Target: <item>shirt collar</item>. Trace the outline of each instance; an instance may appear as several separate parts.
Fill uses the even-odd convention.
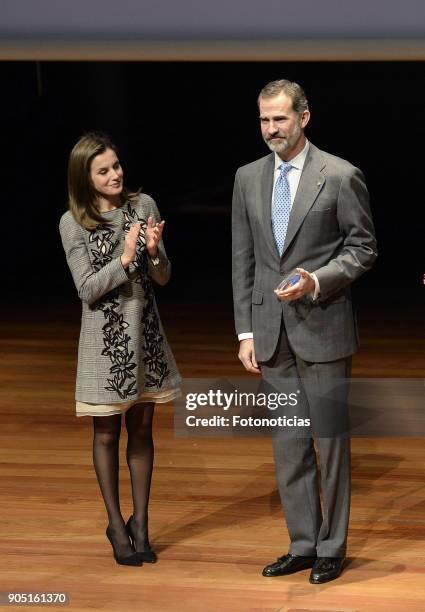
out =
[[[306,139],[305,145],[302,151],[292,159],[291,159],[289,163],[300,171],[302,171],[306,158],[309,148],[309,141]],[[275,151],[275,172],[279,168],[283,161]]]

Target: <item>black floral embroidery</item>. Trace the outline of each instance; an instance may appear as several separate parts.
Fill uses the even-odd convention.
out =
[[[146,220],[138,216],[134,208],[129,203],[127,211],[123,211],[124,221],[123,229],[127,233],[133,224],[137,222],[141,223],[141,230],[138,238],[136,250],[136,258],[133,264],[139,273],[133,282],[142,284],[141,278],[143,273],[143,261],[146,256],[146,246],[145,233],[147,226]]]
[[[124,332],[130,326],[117,311],[120,305],[118,300],[119,294],[119,288],[107,293],[97,304],[98,309],[102,311],[107,322],[102,328],[104,348],[101,354],[110,358],[111,364],[110,373],[112,377],[107,379],[108,386],[104,389],[116,392],[121,399],[126,399],[137,393],[135,388],[136,380],[133,370],[137,367],[137,363],[132,360],[135,352],[129,350],[130,336]],[[113,253],[119,241],[113,240],[114,232],[109,227],[99,226],[94,230],[90,232],[89,242],[94,243],[97,248],[91,249],[93,259],[92,263],[95,271],[99,271],[103,266],[112,261]]]
[[[160,331],[159,318],[156,311],[154,293],[151,280],[148,273],[148,265],[145,236],[145,232],[147,225],[146,220],[139,218],[136,212],[129,203],[128,208],[129,216],[124,215],[128,226],[124,226],[125,231],[129,230],[132,223],[137,222],[141,223],[142,231],[140,232],[136,259],[134,265],[138,269],[139,275],[135,282],[139,282],[142,286],[145,298],[145,305],[143,309],[142,319],[143,331],[143,348],[145,368],[146,388],[161,388],[165,379],[170,373],[164,351],[164,338]]]
[[[160,388],[166,378],[170,373],[164,350],[164,338],[160,331],[159,320],[156,310],[153,288],[148,272],[145,232],[147,225],[146,220],[138,216],[136,211],[129,202],[122,211],[124,219],[122,229],[127,233],[134,222],[141,222],[141,230],[137,245],[137,252],[134,266],[138,273],[133,282],[141,284],[145,299],[141,323],[143,339],[142,345],[145,368],[145,384],[147,388]],[[111,377],[107,379],[105,390],[116,392],[121,399],[126,399],[138,393],[136,386],[137,380],[134,371],[137,367],[137,363],[134,359],[134,352],[129,349],[130,336],[126,331],[129,326],[123,315],[118,313],[120,291],[119,287],[104,296],[98,303],[98,307],[103,313],[107,323],[102,327],[104,348],[101,354],[108,357],[111,363],[110,371]],[[101,225],[90,232],[89,241],[96,247],[91,249],[93,266],[96,272],[112,260],[113,253],[120,240],[114,240],[114,231],[106,226]]]
[[[90,232],[89,238],[89,242],[96,243],[97,249],[91,249],[93,257],[93,264],[95,267],[96,271],[111,261],[113,252],[118,243],[118,240],[114,241],[111,240],[114,234],[112,230],[108,228],[102,228],[102,226],[98,226],[98,228]]]
[[[124,330],[130,325],[123,319],[123,315],[117,314],[114,310],[110,310],[107,315],[104,309],[104,314],[107,319],[107,323],[103,327],[103,336],[104,348],[101,354],[108,356],[112,364],[110,371],[114,378],[108,379],[108,386],[104,388],[109,391],[116,391],[121,398],[125,399],[137,393],[135,387],[136,381],[133,371],[137,366],[136,362],[132,361],[134,354],[133,350],[130,353],[128,345],[131,337]]]
[[[145,296],[145,305],[143,309],[142,321],[143,327],[143,345],[146,380],[146,387],[150,388],[155,387],[161,387],[165,379],[170,373],[164,351],[164,338],[160,331],[159,320],[156,310],[154,295],[152,284],[148,274],[148,267],[146,251],[143,258],[140,262],[141,273],[140,277]]]

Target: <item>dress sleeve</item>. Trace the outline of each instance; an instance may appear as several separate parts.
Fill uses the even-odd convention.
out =
[[[152,262],[151,258],[148,255],[148,271],[151,278],[160,285],[164,285],[169,281],[171,274],[171,263],[167,257],[162,237],[158,245],[158,256],[159,262],[155,266]],[[148,216],[152,216],[155,223],[159,223],[161,219],[159,211],[155,202],[150,196],[148,204],[150,211]]]
[[[114,258],[98,271],[94,271],[83,235],[84,230],[73,218],[70,214],[66,213],[61,219],[59,229],[67,261],[79,296],[81,300],[89,304],[93,303],[107,293],[122,284],[128,281],[128,277],[119,257]]]

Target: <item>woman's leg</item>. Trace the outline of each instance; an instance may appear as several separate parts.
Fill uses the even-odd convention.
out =
[[[149,549],[148,528],[148,507],[154,456],[154,447],[152,435],[152,426],[155,403],[145,403],[136,405],[129,409],[125,416],[126,426],[128,434],[127,455],[127,462],[130,470],[134,510],[133,514],[132,529],[135,540],[137,552],[142,552]]]
[[[93,449],[93,461],[102,496],[107,510],[110,533],[114,543],[117,555],[126,557],[133,553],[120,509],[119,494],[119,443],[121,428],[121,415],[113,415],[111,416],[93,417],[94,430]]]

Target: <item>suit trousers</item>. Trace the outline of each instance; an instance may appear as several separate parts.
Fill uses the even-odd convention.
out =
[[[280,379],[296,379],[304,397],[299,416],[310,416],[312,428],[305,433],[289,433],[281,428],[276,429],[272,435],[276,474],[283,509],[291,542],[289,552],[295,555],[329,557],[345,557],[350,507],[351,483],[350,440],[348,430],[348,402],[349,380],[351,373],[351,356],[331,362],[319,363],[304,361],[291,349],[282,319],[279,341],[274,356],[268,361],[260,364],[263,380],[272,382],[275,389]],[[322,501],[322,508],[320,501],[319,473],[315,444],[318,452]],[[330,431],[336,423],[335,431]]]

